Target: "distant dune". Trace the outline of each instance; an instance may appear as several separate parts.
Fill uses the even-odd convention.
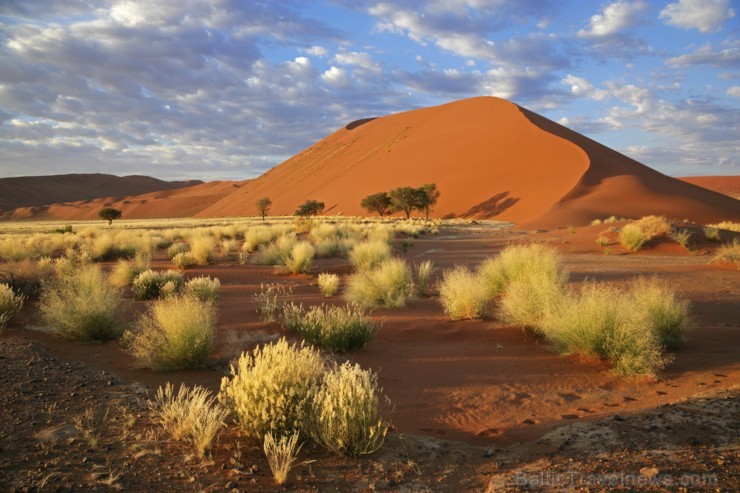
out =
[[[736,199],[740,198],[740,175],[733,176],[707,176],[679,177],[680,180],[732,197]]]
[[[134,175],[121,177],[107,174],[67,174],[63,175],[0,178],[0,210],[7,211],[24,207],[36,207],[57,203],[88,200],[103,197],[123,197],[148,193],[153,191],[174,189],[197,184],[202,182],[193,180],[185,182],[169,182],[146,176],[138,176]]]
[[[549,228],[583,224],[613,215],[632,217],[654,214],[703,222],[740,219],[740,201],[727,196],[664,175],[575,132],[505,100],[491,97],[479,97],[377,118],[367,118],[350,123],[257,178],[249,181],[208,183],[167,193],[148,194],[117,202],[101,201],[53,206],[42,211],[18,210],[13,217],[94,218],[102,205],[110,203],[124,211],[124,217],[213,217],[254,215],[256,199],[267,196],[273,200],[272,214],[290,214],[308,198],[325,202],[325,214],[366,215],[359,203],[364,196],[400,186],[417,186],[435,182],[442,194],[432,216],[507,220],[528,228]]]

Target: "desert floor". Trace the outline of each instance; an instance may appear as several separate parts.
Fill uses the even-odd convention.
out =
[[[605,363],[556,354],[531,333],[492,319],[450,322],[434,296],[414,299],[405,309],[375,309],[372,317],[384,323],[379,335],[363,349],[341,356],[378,372],[380,384],[394,405],[394,430],[381,452],[358,460],[338,459],[306,444],[285,491],[484,491],[575,490],[737,491],[740,486],[740,276],[734,267],[708,264],[713,246],[698,244],[690,252],[674,244],[657,244],[637,253],[626,253],[616,244],[602,249],[593,242],[604,226],[534,233],[495,229],[485,226],[443,229],[439,235],[395,240],[395,253],[413,263],[431,259],[440,270],[458,264],[474,265],[513,242],[547,241],[562,251],[572,284],[590,280],[625,283],[637,276],[657,276],[691,302],[693,323],[686,346],[674,354],[674,361],[656,378],[625,379],[611,375]],[[216,391],[232,357],[254,345],[284,335],[279,325],[261,323],[253,297],[263,283],[280,283],[293,289],[290,299],[304,304],[343,303],[341,296],[324,300],[315,284],[318,272],[351,273],[347,259],[316,259],[310,275],[285,276],[268,267],[218,260],[214,265],[187,269],[186,277],[209,275],[222,281],[216,353],[214,367],[197,371],[159,373],[136,367],[134,359],[114,343],[90,345],[64,341],[33,328],[41,323],[30,302],[0,339],[0,491],[109,491],[277,491],[260,447],[244,440],[232,426],[222,435],[209,461],[195,459],[187,447],[155,435],[147,407],[147,395],[165,382],[199,384]],[[154,269],[171,268],[162,251],[151,264]],[[129,313],[132,319],[143,310],[144,302],[131,302]]]

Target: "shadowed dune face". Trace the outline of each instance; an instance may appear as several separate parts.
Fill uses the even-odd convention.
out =
[[[225,217],[257,214],[255,203],[261,196],[272,199],[271,215],[292,214],[300,204],[311,198],[325,203],[325,214],[366,215],[359,203],[365,196],[397,187],[435,183],[442,194],[431,215],[438,217],[460,217],[511,221],[525,228],[547,228],[583,225],[594,219],[613,215],[631,217],[655,214],[707,223],[723,220],[740,220],[740,201],[664,175],[594,141],[530,111],[502,99],[479,97],[377,118],[367,118],[354,121],[253,180],[242,182],[213,182],[177,190],[130,197],[123,201],[99,198],[87,204],[75,203],[60,204],[43,209],[16,210],[15,217],[79,219],[94,218],[103,205],[122,209],[126,218],[187,217]]]

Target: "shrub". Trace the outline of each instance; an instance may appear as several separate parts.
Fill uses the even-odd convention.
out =
[[[415,266],[416,276],[416,287],[418,295],[424,295],[428,294],[432,276],[436,270],[434,263],[430,260],[426,260]]]
[[[719,223],[708,225],[718,229],[736,232],[740,232],[740,223],[736,223],[729,221],[724,221]]]
[[[28,297],[37,295],[40,292],[42,284],[50,279],[54,274],[54,265],[49,257],[43,257],[37,261],[25,260],[4,263],[0,264],[0,282],[8,285],[15,293]]]
[[[184,270],[193,265],[195,265],[199,262],[188,252],[182,252],[175,255],[171,260],[173,264],[176,268],[180,270]]]
[[[654,279],[640,278],[633,283],[629,292],[630,311],[636,319],[635,324],[640,327],[647,328],[655,335],[661,346],[667,349],[676,349],[683,345],[686,331],[690,322],[688,302],[680,299],[665,285]]]
[[[278,299],[287,295],[291,291],[280,284],[274,283],[260,285],[260,292],[254,295],[255,300],[259,306],[258,311],[261,316],[261,320],[265,323],[275,322],[283,303]]]
[[[619,239],[621,245],[628,250],[633,251],[637,251],[641,249],[649,239],[640,227],[634,224],[627,224],[620,230]]]
[[[590,226],[593,226],[600,225],[604,222],[602,220],[597,218],[598,219],[595,219],[590,222]]]
[[[292,303],[282,305],[282,322],[286,330],[298,333],[304,338],[333,352],[343,352],[363,348],[368,341],[373,338],[378,328],[367,316],[364,310],[356,306],[338,307],[314,306],[306,312],[303,307]]]
[[[368,271],[377,267],[391,256],[391,249],[388,243],[383,241],[373,240],[356,244],[349,253],[349,259],[353,266],[359,271]]]
[[[132,260],[127,260],[119,259],[116,265],[112,270],[110,276],[110,280],[113,285],[119,287],[124,287],[130,285],[137,276],[143,272],[149,269],[149,257],[138,255]]]
[[[25,296],[15,293],[9,285],[4,283],[0,283],[0,331],[5,327],[12,317],[20,311],[23,305],[25,298]]]
[[[556,283],[563,283],[566,277],[560,256],[553,248],[538,244],[507,246],[498,256],[487,259],[479,267],[478,272],[487,286],[489,297],[493,297],[502,293],[508,285],[515,281],[520,280],[526,281],[531,277],[535,276],[539,279],[547,278]]]
[[[649,241],[649,240],[658,236],[667,236],[672,232],[673,228],[671,223],[663,216],[646,216],[632,223],[633,224],[641,229]]]
[[[43,319],[54,332],[71,339],[87,341],[107,340],[118,337],[122,331],[118,321],[122,300],[120,290],[109,283],[98,266],[92,265],[83,268],[71,275],[44,284],[39,306]]]
[[[371,307],[403,307],[414,292],[413,282],[411,272],[406,262],[401,259],[393,258],[384,261],[374,270],[357,272],[349,277],[345,295],[347,300],[362,306]]]
[[[712,262],[724,262],[737,265],[740,269],[740,242],[738,238],[734,238],[732,243],[725,244],[718,248],[714,258],[713,257]]]
[[[375,452],[382,446],[391,425],[381,411],[376,375],[369,371],[347,362],[327,374],[313,397],[312,410],[310,417],[310,434],[313,440],[327,449],[341,455],[354,457]]]
[[[610,241],[608,237],[601,235],[596,238],[596,241],[597,245],[604,247],[610,244]]]
[[[147,300],[157,298],[163,294],[163,289],[166,284],[171,283],[166,291],[168,295],[179,292],[183,284],[183,277],[181,273],[172,270],[164,271],[154,271],[149,269],[136,276],[132,283],[132,291],[135,298],[141,300]]]
[[[190,245],[190,254],[195,260],[198,265],[207,265],[213,262],[213,252],[216,246],[214,238],[204,235],[199,235],[192,238],[189,243]]]
[[[214,305],[218,304],[220,287],[220,281],[216,278],[212,279],[207,276],[202,276],[200,277],[193,278],[186,282],[184,290],[185,294],[192,296],[201,301],[207,301]]]
[[[288,270],[293,274],[302,273],[306,273],[310,270],[315,252],[314,247],[309,243],[305,241],[302,241],[295,244],[292,248],[289,255],[284,257],[283,261]]]
[[[321,292],[324,297],[330,297],[334,296],[337,292],[339,288],[340,283],[340,279],[337,274],[327,273],[320,273],[317,280],[319,288]]]
[[[168,383],[163,387],[159,387],[154,401],[149,403],[149,407],[152,412],[153,420],[158,425],[175,440],[184,440],[190,442],[194,447],[198,456],[203,457],[223,425],[228,412],[220,406],[207,390],[197,385],[191,389],[183,385],[176,394],[172,385]]]
[[[670,234],[670,238],[675,241],[683,247],[690,250],[690,240],[693,234],[689,231],[684,229],[680,229],[675,231]]]
[[[236,239],[228,239],[226,240],[222,240],[220,246],[221,255],[228,260],[233,260],[237,258],[238,245]]]
[[[211,304],[187,296],[185,297],[171,297],[154,302],[146,313],[140,320],[132,341],[132,350],[135,356],[151,368],[158,370],[192,369],[204,366],[208,360],[212,351],[216,316],[215,310]]]
[[[444,271],[442,280],[439,285],[439,296],[444,311],[452,320],[465,319],[476,319],[485,317],[488,313],[488,307],[490,299],[488,286],[483,277],[471,272],[464,266],[457,266],[451,270]]]
[[[253,263],[261,265],[278,265],[284,262],[284,259],[290,255],[297,241],[294,236],[281,236],[271,243],[261,245],[256,253],[251,257]]]
[[[721,237],[720,235],[719,228],[711,226],[706,226],[702,229],[707,240],[717,242],[721,241]]]
[[[272,433],[268,432],[264,438],[263,445],[263,449],[274,478],[277,484],[282,485],[287,481],[288,475],[295,463],[296,459],[301,447],[298,443],[299,433],[294,433],[290,437],[284,436],[277,441]]]
[[[182,241],[176,241],[169,246],[167,250],[167,254],[168,258],[172,259],[179,254],[183,254],[189,252],[190,246],[186,242]]]
[[[245,434],[249,437],[262,441],[267,433],[272,432],[274,436],[291,436],[296,433],[303,433],[307,422],[310,403],[314,390],[323,377],[325,366],[320,354],[316,349],[306,346],[289,345],[285,339],[258,347],[250,354],[246,352],[242,354],[236,365],[231,367],[231,376],[222,378],[219,400],[235,414]]]
[[[564,289],[564,281],[562,277],[556,277],[545,270],[544,272],[533,272],[508,284],[500,300],[500,314],[501,318],[511,323],[538,330],[544,318],[562,301]]]

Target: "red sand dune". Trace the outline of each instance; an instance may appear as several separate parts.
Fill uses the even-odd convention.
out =
[[[736,176],[703,176],[681,177],[679,179],[686,182],[735,198],[740,198],[740,175]]]
[[[174,189],[201,183],[200,181],[174,182],[160,180],[152,177],[135,175],[122,177],[106,174],[72,174],[45,176],[35,176],[0,178],[0,210],[7,211],[23,207],[36,207],[56,203],[87,200],[108,196],[117,197],[123,197],[143,194],[156,191]]]
[[[308,198],[325,202],[325,214],[365,215],[359,203],[364,196],[400,186],[416,186],[436,182],[441,195],[433,216],[507,220],[531,229],[585,224],[594,219],[614,215],[630,217],[657,214],[704,223],[740,219],[740,201],[661,174],[613,150],[512,103],[494,97],[479,97],[382,117],[359,120],[347,125],[252,181],[215,185],[213,191],[204,184],[193,188],[193,196],[180,194],[136,197],[111,204],[124,211],[124,217],[214,217],[256,215],[255,201],[266,196],[273,200],[272,214],[290,214]],[[103,202],[88,204],[65,204],[37,213],[33,211],[19,211],[16,217],[94,218]]]
[[[273,201],[273,214],[292,213],[306,198],[325,201],[327,214],[364,215],[359,203],[365,195],[399,186],[435,182],[442,193],[433,215],[507,220],[530,227],[550,227],[585,224],[593,219],[613,215],[636,217],[648,214],[658,214],[704,222],[740,218],[740,201],[663,175],[581,135],[505,100],[489,97],[478,97],[438,106],[355,122],[325,138],[198,214],[204,217],[254,213],[254,201],[268,195]]]

